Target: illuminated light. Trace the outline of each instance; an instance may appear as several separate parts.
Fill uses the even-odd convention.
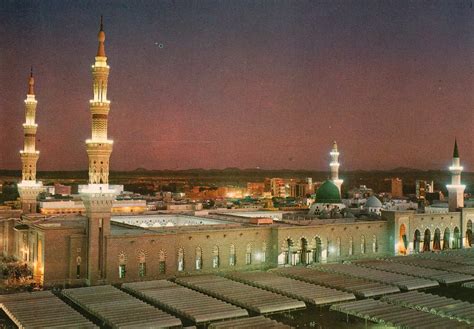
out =
[[[455,165],[451,166],[450,165],[449,170],[453,171],[454,170],[464,171],[463,170],[463,166],[453,166]]]
[[[330,154],[331,156],[335,155],[339,155],[340,153],[336,151],[331,151]]]
[[[454,185],[450,184],[445,186],[449,189],[452,188],[456,189],[459,188],[463,188],[463,189],[467,186],[465,185],[461,184],[457,185]]]
[[[261,261],[262,259],[262,254],[259,252],[258,251],[255,255],[255,260],[257,261]]]

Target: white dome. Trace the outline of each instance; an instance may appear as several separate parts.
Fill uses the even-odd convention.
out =
[[[364,207],[367,208],[382,208],[382,203],[378,198],[374,196],[370,196],[367,200]]]

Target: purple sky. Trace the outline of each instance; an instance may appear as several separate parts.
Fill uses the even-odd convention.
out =
[[[109,135],[115,142],[111,162],[111,170],[128,170],[137,168],[162,169],[253,167],[326,170],[332,139],[338,140],[343,170],[388,169],[401,166],[424,169],[445,168],[449,165],[454,137],[458,138],[461,160],[467,170],[474,171],[473,133],[474,121],[474,11],[471,1],[195,1],[57,1],[0,1],[0,169],[20,169],[19,151],[23,144],[24,100],[26,96],[29,67],[33,64],[36,80],[39,161],[38,170],[87,170],[87,157],[83,141],[91,136],[88,101],[92,96],[91,66],[97,47],[97,36],[100,14],[104,14],[108,61],[111,68],[108,94],[111,104]]]

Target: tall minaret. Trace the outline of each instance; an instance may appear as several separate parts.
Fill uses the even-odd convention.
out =
[[[98,36],[98,49],[94,65],[92,65],[93,87],[93,98],[90,102],[90,108],[92,119],[92,138],[86,141],[86,148],[89,160],[89,184],[80,188],[80,194],[85,206],[88,219],[88,245],[87,282],[91,285],[106,282],[105,241],[110,232],[110,221],[112,204],[115,197],[115,190],[108,185],[109,174],[109,159],[112,151],[113,141],[107,139],[107,127],[110,102],[107,98],[107,86],[109,71],[104,45],[105,35],[103,28],[102,16]]]
[[[331,175],[331,181],[338,187],[339,191],[340,194],[341,192],[341,188],[343,181],[341,178],[340,180],[338,174],[340,163],[338,162],[339,154],[336,141],[333,142],[333,147],[330,153],[331,159],[330,165]]]
[[[18,189],[23,211],[25,213],[35,213],[37,209],[37,198],[39,193],[43,191],[43,186],[41,182],[36,180],[36,166],[39,154],[35,147],[37,127],[38,126],[35,122],[35,117],[37,104],[37,100],[35,98],[34,86],[33,69],[31,68],[29,80],[29,86],[27,96],[25,100],[25,115],[26,119],[23,125],[24,133],[24,148],[20,151],[20,155],[22,164],[22,181],[18,185]]]
[[[449,211],[455,211],[459,208],[464,207],[464,191],[466,186],[461,184],[461,172],[463,171],[463,167],[460,165],[460,161],[458,148],[456,138],[455,141],[453,155],[452,164],[449,168],[451,175],[451,184],[447,185],[449,196]]]

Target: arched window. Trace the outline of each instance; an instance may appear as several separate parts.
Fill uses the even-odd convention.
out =
[[[140,252],[138,255],[138,273],[139,277],[145,277],[146,273],[146,259],[145,254],[144,252]]]
[[[262,242],[262,248],[261,255],[260,259],[262,263],[265,263],[266,261],[266,254],[267,246],[266,242]]]
[[[424,234],[423,247],[423,252],[425,252],[430,251],[431,235],[431,233],[429,229],[426,229]]]
[[[195,260],[195,269],[197,270],[201,270],[202,268],[202,251],[201,247],[197,247],[196,249]]]
[[[230,246],[229,255],[229,265],[231,266],[235,266],[236,264],[236,254],[235,245],[231,244]]]
[[[348,255],[351,256],[353,255],[354,251],[354,244],[352,235],[349,239]]]
[[[366,252],[366,242],[365,237],[363,234],[361,237],[361,254],[365,254]]]
[[[126,256],[124,252],[121,252],[119,255],[119,278],[121,279],[125,278],[126,272]]]
[[[250,265],[252,262],[252,247],[250,243],[248,243],[246,247],[246,265]]]
[[[184,271],[184,250],[183,248],[179,248],[178,251],[177,266],[178,272]]]
[[[450,248],[450,231],[448,227],[446,227],[444,231],[443,238],[443,245],[442,249],[445,250]]]
[[[327,239],[326,244],[327,248],[326,249],[326,257],[328,258],[333,255],[332,254],[334,250],[333,251],[334,246],[333,248],[332,243],[329,239]]]
[[[339,257],[341,256],[341,240],[339,236],[336,240],[336,256]]]
[[[439,228],[436,228],[435,230],[433,242],[433,250],[441,250],[441,234]]]
[[[315,264],[316,263],[320,263],[322,260],[322,242],[320,237],[315,237],[315,244],[314,255],[313,255]]]
[[[416,228],[414,235],[414,241],[413,248],[415,253],[418,253],[420,250],[421,234],[419,230],[417,229]]]
[[[160,250],[159,255],[159,273],[161,274],[165,274],[166,272],[166,255],[164,250]]]
[[[472,220],[468,220],[467,224],[466,235],[466,242],[468,247],[470,247],[474,244],[473,231],[473,225]]]
[[[372,251],[373,253],[377,253],[378,251],[378,243],[376,235],[373,235],[372,244]]]
[[[399,231],[399,235],[398,252],[401,254],[406,254],[407,252],[408,245],[407,232],[406,226],[403,224],[401,224],[400,227]]]
[[[308,243],[306,239],[305,238],[301,238],[300,242],[301,244],[301,252],[300,263],[304,265],[308,264],[310,263],[309,259],[310,259],[309,255],[310,251],[308,249]]]
[[[286,264],[291,265],[295,265],[294,262],[294,253],[293,249],[294,243],[292,239],[290,238],[289,238],[285,241],[287,242],[286,259]]]
[[[460,231],[458,227],[455,227],[454,230],[454,234],[453,249],[457,249],[461,248],[461,236]]]
[[[214,246],[213,249],[212,254],[212,267],[214,268],[218,268],[219,266],[219,250],[218,246]]]
[[[76,278],[79,279],[81,274],[81,264],[82,260],[80,256],[77,256],[76,261]]]

